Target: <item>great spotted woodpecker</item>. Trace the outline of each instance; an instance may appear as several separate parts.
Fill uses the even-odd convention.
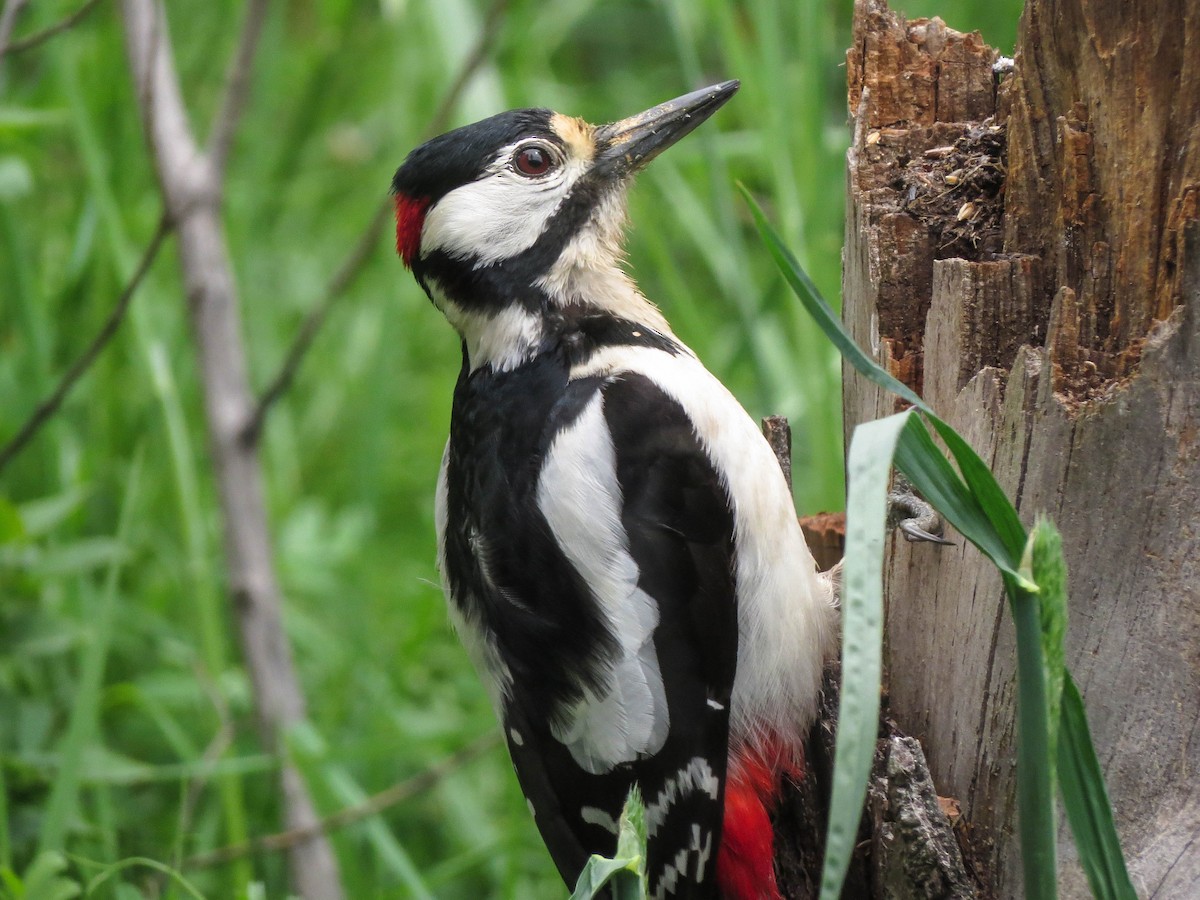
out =
[[[649,891],[653,898],[777,899],[769,812],[782,776],[802,766],[801,740],[815,713],[823,662],[836,640],[834,587],[816,571],[780,468],[757,427],[733,396],[680,340],[621,268],[626,191],[635,172],[714,113],[740,86],[730,80],[673,100],[621,121],[599,127],[544,109],[512,110],[442,135],[413,150],[394,177],[398,254],[461,337],[463,356],[436,496],[439,564],[453,622],[491,694],[520,783],[542,836],[563,878],[572,885],[591,853],[612,854],[619,815],[631,785],[639,785],[646,804]]]

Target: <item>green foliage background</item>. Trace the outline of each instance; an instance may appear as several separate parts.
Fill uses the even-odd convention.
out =
[[[0,477],[0,866],[25,874],[39,848],[67,852],[66,878],[84,882],[101,864],[140,855],[166,863],[279,828],[275,770],[256,742],[248,687],[225,606],[220,531],[175,248],[168,246],[142,288],[120,333],[51,424]],[[513,0],[494,52],[456,108],[455,125],[516,105],[546,105],[599,122],[621,117],[706,83],[739,76],[743,90],[711,123],[654,163],[631,195],[630,265],[645,291],[754,415],[786,413],[794,424],[797,504],[803,513],[842,505],[839,361],[787,294],[733,190],[737,178],[763,200],[825,295],[838,296],[846,125],[842,56],[849,37],[850,4],[801,0],[614,2]],[[268,420],[263,454],[290,638],[309,700],[310,725],[292,741],[322,810],[330,813],[426,768],[493,727],[492,712],[447,623],[433,565],[432,494],[458,362],[457,341],[394,257],[386,234],[354,287],[341,298],[292,389]],[[365,226],[404,155],[417,141],[478,34],[486,6],[466,0],[298,0],[272,9],[228,176],[226,219],[256,386],[275,372],[302,318]],[[161,207],[130,90],[115,2],[104,2],[77,28],[0,66],[0,442],[13,433],[100,327],[154,229]],[[334,837],[349,897],[561,897],[565,893],[538,839],[500,746],[422,794]],[[170,0],[171,32],[193,122],[203,134],[217,103],[242,14],[235,0]],[[243,864],[184,872],[207,897],[285,896],[283,858],[265,854]],[[909,15],[939,13],[957,28],[981,27],[992,45],[1012,49],[1018,2],[909,3]],[[95,891],[98,897],[185,896],[178,886],[131,868]],[[77,9],[77,0],[42,0],[19,20],[19,36]]]

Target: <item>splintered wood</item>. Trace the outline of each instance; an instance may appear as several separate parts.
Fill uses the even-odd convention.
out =
[[[1003,59],[977,36],[956,33],[938,19],[906,21],[880,0],[858,0],[848,66],[849,104],[855,127],[848,162],[843,314],[855,339],[961,432],[989,465],[1027,523],[1044,511],[1061,527],[1071,580],[1068,664],[1082,689],[1134,882],[1159,897],[1200,896],[1200,784],[1200,669],[1200,364],[1200,4],[1175,0],[1149,5],[1107,0],[1028,0],[1013,61]],[[888,699],[898,726],[922,740],[938,792],[959,800],[972,869],[988,895],[1006,899],[1021,896],[1020,864],[1014,837],[1014,639],[999,575],[965,542],[943,550],[893,539],[886,566]],[[847,368],[844,391],[847,438],[856,424],[896,410],[896,400]],[[1062,897],[1089,896],[1064,828]]]
[[[851,331],[860,344],[882,343],[883,356],[893,374],[920,390],[924,380],[923,336],[932,293],[935,260],[952,257],[983,258],[999,250],[1005,146],[1004,128],[995,123],[996,97],[994,67],[1000,57],[975,34],[960,34],[938,19],[907,22],[891,13],[883,3],[859,3],[856,10],[853,44],[847,55],[850,109],[855,115],[854,143],[850,151],[850,198],[845,250],[847,291],[869,292],[874,299],[863,307],[865,319],[848,319]],[[891,411],[892,400],[876,395],[880,414]]]

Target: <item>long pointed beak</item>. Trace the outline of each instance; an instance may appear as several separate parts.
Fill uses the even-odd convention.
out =
[[[739,80],[731,80],[689,93],[617,122],[597,127],[596,142],[600,151],[595,165],[614,179],[629,175],[641,169],[664,150],[694,130],[730,99],[740,86]]]

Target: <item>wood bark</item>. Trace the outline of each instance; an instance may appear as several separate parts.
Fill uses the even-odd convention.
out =
[[[1062,530],[1071,579],[1067,662],[1083,693],[1134,883],[1144,897],[1200,896],[1200,487],[1200,10],[1189,2],[1127,3],[1116,0],[1028,0],[1012,67],[974,35],[957,34],[936,19],[906,22],[879,0],[857,0],[848,72],[854,139],[848,158],[844,315],[856,339],[960,430],[991,467],[1027,522],[1046,511]],[[892,716],[923,743],[939,793],[957,798],[971,839],[973,867],[998,898],[1021,896],[1014,828],[1014,637],[999,578],[979,553],[965,544],[940,550],[893,539],[886,567],[888,694]],[[895,401],[847,369],[845,381],[846,427],[895,410]],[[1061,897],[1088,896],[1065,825],[1060,832]]]

